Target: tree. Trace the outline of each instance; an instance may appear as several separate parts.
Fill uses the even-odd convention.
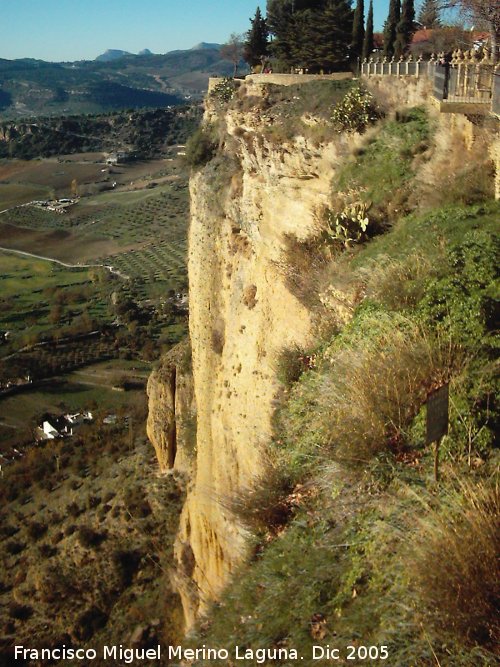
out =
[[[404,54],[410,45],[412,36],[415,30],[414,23],[415,18],[414,1],[412,0],[403,0],[400,22],[399,20],[396,30],[396,39],[394,45],[394,54],[398,57]]]
[[[268,55],[268,38],[269,32],[267,27],[266,20],[262,17],[260,7],[257,7],[254,19],[250,19],[251,27],[247,33],[247,37],[243,51],[243,59],[252,67],[261,63],[263,58]]]
[[[448,8],[457,8],[461,9],[465,16],[469,18],[474,23],[475,27],[485,27],[490,33],[492,59],[495,63],[498,61],[500,40],[500,4],[498,0],[443,0],[443,7]]]
[[[397,26],[400,20],[401,13],[400,4],[400,0],[390,0],[388,17],[384,26],[384,55],[391,58],[394,54],[394,47],[396,39],[396,32]]]
[[[224,59],[229,60],[233,65],[233,77],[236,77],[238,71],[238,67],[243,55],[243,41],[241,35],[234,33],[232,33],[229,38],[228,42],[221,47],[220,52],[220,56]]]
[[[349,46],[352,40],[352,22],[353,14],[349,0],[269,0],[267,7],[267,20],[270,32],[275,36],[270,45],[271,51],[282,67],[306,67],[311,70],[332,69],[349,58]]]
[[[357,0],[356,9],[355,7],[353,22],[352,42],[351,49],[351,55],[353,59],[361,56],[362,52],[365,32],[364,27],[364,0]]]
[[[429,29],[437,28],[441,26],[440,11],[438,0],[424,0],[418,14],[418,19],[419,23],[426,28]]]
[[[374,49],[373,26],[373,0],[370,0],[365,33],[363,44],[362,57],[368,59],[371,55]]]
[[[352,35],[353,12],[351,8],[350,0],[327,0],[322,11],[315,12],[315,18],[313,22],[315,29],[310,41],[313,46],[313,54],[308,66],[317,71],[322,69],[332,70],[340,63],[346,62],[349,58],[349,47]]]

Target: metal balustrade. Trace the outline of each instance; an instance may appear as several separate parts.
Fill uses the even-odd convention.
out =
[[[474,104],[477,108],[483,106],[499,116],[500,98],[500,76],[499,65],[495,66],[487,49],[481,54],[475,51],[466,51],[456,50],[447,62],[444,53],[433,55],[426,62],[421,56],[415,61],[411,55],[397,59],[375,56],[361,62],[361,75],[366,77],[381,76],[410,77],[415,78],[426,77],[431,80],[434,98],[441,103],[443,111],[447,104]]]

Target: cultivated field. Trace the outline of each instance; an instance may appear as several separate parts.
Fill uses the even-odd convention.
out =
[[[104,155],[97,153],[29,161],[3,160],[0,164],[0,332],[10,332],[0,346],[0,390],[33,379],[37,386],[0,399],[0,439],[9,444],[23,440],[28,432],[26,417],[32,421],[43,410],[82,409],[92,404],[111,407],[127,403],[134,393],[113,391],[112,382],[129,375],[130,367],[142,363],[143,382],[153,359],[186,333],[186,316],[177,295],[187,289],[186,260],[186,237],[188,210],[187,172],[174,146],[169,158],[114,166],[106,165]],[[28,202],[77,195],[77,202],[61,214]]]

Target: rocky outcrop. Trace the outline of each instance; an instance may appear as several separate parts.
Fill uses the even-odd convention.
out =
[[[210,163],[191,177],[191,218],[189,242],[190,332],[196,413],[196,455],[176,546],[176,585],[182,598],[188,628],[210,600],[216,598],[245,554],[244,533],[228,509],[230,496],[249,485],[262,470],[262,450],[272,435],[272,417],[280,387],[276,377],[277,361],[284,348],[308,342],[311,328],[310,310],[290,291],[287,258],[290,237],[303,240],[316,231],[319,211],[328,202],[336,152],[334,145],[315,147],[301,138],[292,145],[276,145],[264,138],[265,121],[256,110],[245,112],[232,111],[224,117],[222,148]],[[150,382],[150,399],[157,406],[149,420],[149,429],[163,468],[175,465],[185,445],[177,432],[177,453],[173,462],[173,419],[180,414],[173,397],[180,378],[171,365]],[[206,117],[214,119],[217,115],[210,109]]]
[[[161,472],[166,472],[171,469],[187,472],[191,469],[195,454],[196,426],[196,413],[191,366],[191,351],[189,342],[185,341],[175,347],[163,357],[159,366],[153,372],[148,381],[147,391],[149,399],[149,407],[147,425],[147,434],[154,447]],[[182,447],[178,447],[178,442],[182,443]]]

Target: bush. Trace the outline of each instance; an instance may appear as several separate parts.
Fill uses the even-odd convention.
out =
[[[5,545],[5,549],[8,554],[12,555],[16,555],[20,553],[24,550],[26,546],[24,543],[15,541],[10,541]]]
[[[278,358],[276,366],[276,375],[278,379],[285,387],[289,387],[293,384],[298,381],[303,372],[311,368],[312,358],[306,354],[302,347],[294,345],[288,348],[283,348]]]
[[[143,555],[140,552],[131,550],[123,550],[119,549],[113,553],[112,558],[114,565],[123,587],[128,586],[131,584],[133,578],[139,567]]]
[[[86,526],[81,526],[78,530],[78,540],[81,546],[88,548],[95,548],[99,546],[106,538],[106,534],[101,532],[96,531],[90,527]]]
[[[188,140],[186,146],[186,154],[185,158],[188,165],[193,168],[199,167],[208,163],[215,155],[217,148],[217,144],[211,132],[205,127],[200,127]]]
[[[33,614],[33,610],[30,606],[17,603],[13,602],[9,607],[9,616],[17,620],[24,621],[28,620]]]
[[[83,511],[83,507],[82,509],[76,502],[71,502],[66,506],[66,510],[68,515],[74,518],[78,517]]]
[[[41,557],[44,558],[50,558],[56,555],[57,553],[57,548],[54,546],[46,543],[43,543],[38,547],[38,551]]]
[[[459,493],[449,494],[440,510],[431,510],[427,517],[421,521],[421,530],[416,542],[412,544],[412,552],[410,556],[410,570],[413,574],[417,595],[428,619],[447,632],[452,630],[459,639],[465,638],[469,643],[494,646],[500,639],[500,619],[498,605],[500,598],[500,572],[497,561],[500,550],[500,496],[498,488],[489,488],[483,484],[475,486],[469,482],[462,485]]]
[[[102,610],[95,606],[94,605],[80,615],[77,620],[72,632],[75,639],[79,641],[88,641],[95,633],[106,625],[108,617]]]
[[[338,132],[362,132],[380,116],[373,97],[370,93],[360,88],[355,88],[347,92],[344,97],[334,108],[331,119],[335,128]]]
[[[145,518],[151,514],[151,508],[144,491],[141,487],[136,486],[127,490],[124,497],[124,504],[127,511],[135,518]]]
[[[269,461],[264,475],[254,480],[252,484],[246,489],[242,490],[231,498],[228,502],[229,509],[245,527],[255,532],[268,531],[275,533],[288,523],[295,511],[290,497],[293,490],[293,482],[286,470],[275,463]]]
[[[221,105],[225,104],[231,100],[234,96],[237,90],[237,85],[233,79],[228,77],[222,81],[215,86],[210,93],[210,98],[215,100]]]
[[[356,202],[346,205],[338,214],[328,209],[325,214],[327,225],[324,234],[324,238],[327,246],[339,251],[345,250],[355,244],[365,241],[368,237],[367,230],[369,223],[369,219],[367,213],[369,207],[363,202]]]
[[[47,531],[47,524],[34,521],[28,525],[27,530],[28,536],[33,540],[37,540],[44,535]]]

